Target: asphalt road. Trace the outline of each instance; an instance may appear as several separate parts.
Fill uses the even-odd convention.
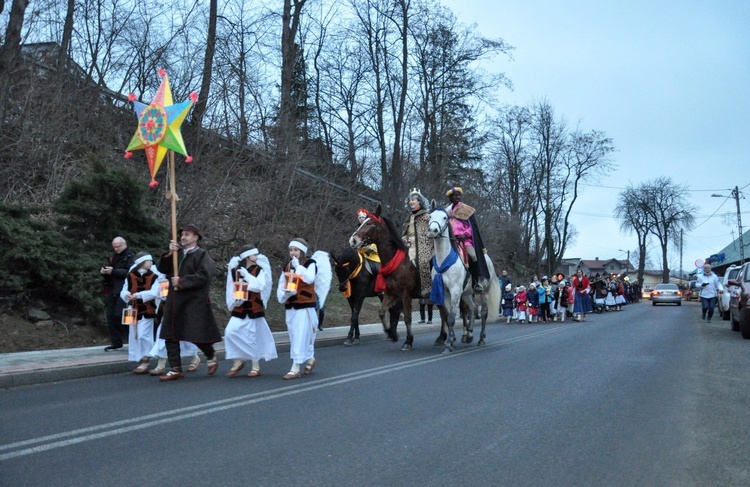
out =
[[[319,363],[312,376],[290,382],[280,380],[289,367],[288,355],[264,365],[261,378],[224,378],[230,362],[222,362],[218,375],[208,378],[204,368],[182,381],[162,383],[153,378],[127,374],[0,390],[0,486],[136,486],[278,486],[454,486],[459,485],[558,486],[750,486],[750,418],[750,346],[723,321],[700,322],[698,303],[653,307],[647,302],[590,318],[588,322],[541,325],[490,325],[486,347],[461,345],[452,355],[432,346],[433,336],[418,336],[412,352],[401,352],[401,343],[376,342],[354,347],[333,347],[317,350]]]

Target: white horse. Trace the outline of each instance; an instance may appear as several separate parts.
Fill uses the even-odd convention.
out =
[[[464,330],[462,337],[462,343],[471,343],[473,339],[473,323],[476,304],[474,300],[470,274],[460,258],[453,234],[448,213],[444,208],[436,206],[433,200],[427,234],[434,242],[435,253],[432,272],[433,284],[432,300],[439,306],[442,324],[441,335],[436,342],[438,346],[443,339],[446,353],[452,351],[455,340],[454,323],[460,309],[463,320]],[[490,258],[482,252],[490,271],[490,280],[481,278],[480,283],[487,291],[479,295],[482,307],[481,314],[481,322],[482,326],[478,346],[484,345],[486,336],[486,322],[489,315],[497,318],[500,292],[497,280],[494,276],[494,267]],[[489,308],[494,301],[494,313]]]

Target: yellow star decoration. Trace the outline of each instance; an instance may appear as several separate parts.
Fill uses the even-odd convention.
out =
[[[190,100],[174,105],[168,77],[164,71],[160,70],[159,74],[163,77],[162,82],[152,102],[148,105],[137,101],[134,95],[130,95],[129,99],[133,102],[135,112],[138,118],[138,127],[127,148],[125,157],[129,158],[134,150],[144,149],[147,159],[151,176],[150,186],[154,187],[158,185],[155,177],[168,150],[172,150],[183,155],[187,156],[186,162],[192,162],[192,157],[188,156],[181,132],[180,127],[197,97],[195,93],[191,93]]]

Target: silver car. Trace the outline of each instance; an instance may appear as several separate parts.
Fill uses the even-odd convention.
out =
[[[682,301],[682,294],[677,285],[668,283],[666,284],[657,284],[651,292],[651,300],[653,305],[664,303],[672,303],[680,306]]]

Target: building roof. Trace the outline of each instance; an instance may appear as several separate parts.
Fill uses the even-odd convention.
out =
[[[740,255],[739,237],[732,242],[717,253],[710,256],[708,258],[715,256],[721,256],[723,253],[723,260],[719,260],[711,259],[713,268],[725,268],[733,264],[739,264],[741,260]],[[746,260],[750,257],[750,230],[743,232],[742,238],[745,252],[744,252]]]

